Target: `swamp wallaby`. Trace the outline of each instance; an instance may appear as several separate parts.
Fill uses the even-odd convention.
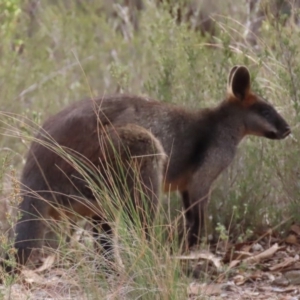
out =
[[[139,213],[146,230],[154,216],[161,188],[165,191],[177,190],[181,193],[187,222],[188,245],[192,246],[198,242],[200,229],[203,225],[205,207],[208,201],[211,185],[218,176],[232,161],[239,143],[247,135],[255,135],[273,139],[283,139],[290,134],[289,126],[270,104],[251,91],[250,76],[248,69],[244,66],[234,66],[228,75],[228,89],[226,98],[214,108],[195,111],[141,97],[121,95],[81,101],[74,103],[46,121],[30,148],[21,179],[23,200],[19,206],[22,216],[17,224],[15,245],[18,262],[23,264],[27,261],[32,248],[38,248],[42,246],[48,219],[60,219],[63,215],[72,218],[78,215],[93,219],[96,234],[98,228],[109,234],[113,232],[104,214],[104,199],[98,199],[87,179],[86,174],[92,174],[94,184],[101,188],[113,189],[111,182],[118,188],[121,195],[125,191],[124,182],[130,193],[130,198]],[[127,171],[123,182],[118,182],[119,161]],[[148,220],[142,216],[145,204],[151,209]],[[106,240],[102,245],[108,252],[112,246]],[[135,187],[136,182],[134,178],[137,174],[141,186],[140,190]],[[112,181],[107,173],[115,174]],[[147,201],[141,200],[143,193]]]

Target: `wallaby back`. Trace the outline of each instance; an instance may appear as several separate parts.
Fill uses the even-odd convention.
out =
[[[103,200],[97,199],[83,172],[69,156],[73,156],[88,169],[94,170],[103,177],[100,181],[94,181],[100,186],[111,186],[105,181],[106,167],[119,174],[119,169],[114,162],[114,156],[120,156],[121,161],[127,162],[123,167],[128,170],[135,164],[141,183],[144,188],[138,191],[134,186],[133,175],[128,176],[125,182],[132,192],[130,196],[133,203],[138,203],[141,194],[145,194],[151,206],[156,207],[159,195],[160,185],[163,184],[165,191],[178,190],[182,193],[188,227],[188,243],[190,247],[198,242],[199,230],[203,225],[204,209],[208,200],[211,185],[218,176],[230,163],[234,157],[239,142],[249,134],[275,139],[285,138],[290,132],[288,125],[272,106],[252,91],[249,70],[243,66],[236,66],[229,72],[226,99],[214,108],[195,111],[190,111],[183,108],[142,97],[122,95],[86,100],[74,103],[46,121],[36,139],[31,145],[21,179],[23,190],[23,202],[19,205],[23,215],[16,228],[17,236],[15,246],[18,250],[18,261],[23,264],[28,260],[31,249],[41,247],[47,225],[44,219],[51,218],[59,219],[63,215],[71,216],[77,214],[94,219],[95,224],[111,235],[112,231],[101,210]],[[151,223],[156,211],[151,208],[153,217],[141,221]],[[120,192],[124,192],[124,187],[117,185]],[[165,154],[168,158],[165,163]]]

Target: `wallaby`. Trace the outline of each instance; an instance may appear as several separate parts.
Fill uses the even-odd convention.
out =
[[[47,227],[45,220],[77,215],[93,218],[96,234],[97,227],[112,235],[111,225],[106,220],[103,209],[104,199],[97,199],[91,187],[82,173],[89,172],[99,174],[99,178],[94,174],[94,181],[102,188],[111,188],[108,178],[107,169],[118,174],[119,170],[115,157],[119,157],[125,169],[134,170],[128,172],[123,183],[116,184],[120,193],[125,191],[124,184],[130,191],[130,197],[139,211],[146,230],[154,218],[161,188],[165,191],[179,191],[182,195],[187,227],[187,240],[190,247],[198,243],[200,230],[204,221],[204,211],[209,198],[210,189],[212,184],[218,176],[233,160],[239,143],[247,135],[255,135],[273,139],[282,139],[288,136],[291,131],[289,126],[270,104],[251,91],[250,73],[245,66],[236,66],[231,69],[228,78],[227,97],[215,108],[192,111],[173,105],[156,101],[143,97],[122,95],[86,100],[74,103],[46,121],[30,148],[21,179],[23,202],[18,206],[23,215],[16,225],[16,234],[15,247],[17,251],[17,259],[20,264],[26,263],[32,248],[41,248]],[[135,170],[142,186],[141,190],[137,189],[133,179]],[[143,212],[145,205],[150,207],[150,217],[143,220]],[[111,250],[112,244],[100,240],[107,251]],[[80,172],[74,160],[85,166]],[[140,201],[144,193],[146,201]]]

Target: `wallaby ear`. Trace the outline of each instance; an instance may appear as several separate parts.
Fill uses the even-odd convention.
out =
[[[230,71],[228,77],[227,86],[230,91],[231,88],[231,83],[232,77],[234,73],[237,69],[239,66],[237,65],[233,67]]]
[[[242,101],[245,99],[248,94],[250,90],[251,84],[250,74],[248,69],[244,66],[236,66],[231,69],[231,70],[229,74],[228,81],[228,91],[236,98]]]

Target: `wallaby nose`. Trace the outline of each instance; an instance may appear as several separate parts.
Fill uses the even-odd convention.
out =
[[[291,132],[291,130],[289,126],[287,126],[283,134],[283,136],[284,138],[288,136]]]

